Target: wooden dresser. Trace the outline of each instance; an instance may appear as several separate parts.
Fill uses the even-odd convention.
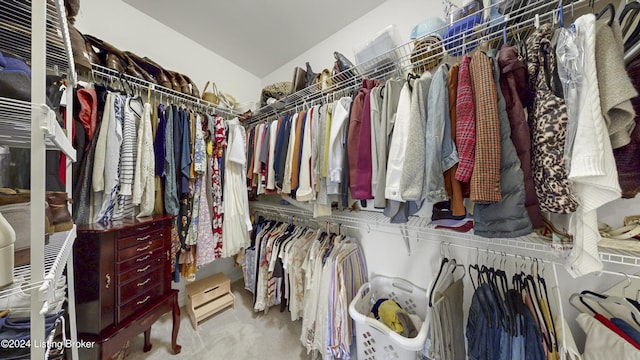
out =
[[[145,334],[144,352],[151,350],[150,335],[152,324],[163,314],[173,311],[172,349],[175,354],[180,352],[181,346],[177,344],[177,337],[180,325],[180,311],[178,303],[178,291],[171,289],[171,272],[170,257],[171,235],[171,216],[156,216],[138,220],[125,220],[107,225],[93,224],[77,227],[78,237],[74,245],[74,268],[77,314],[77,323],[80,340],[96,341],[96,346],[79,355],[81,359],[108,359],[124,347],[127,341],[141,333]]]

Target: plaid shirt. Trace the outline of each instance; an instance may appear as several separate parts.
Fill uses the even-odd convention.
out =
[[[470,70],[471,56],[465,55],[459,67],[456,109],[456,145],[460,161],[455,175],[455,179],[462,182],[469,182],[473,173],[475,152],[476,131],[474,101]]]
[[[476,121],[476,140],[474,169],[471,179],[471,201],[478,203],[496,203],[502,200],[500,185],[500,162],[501,146],[499,121],[498,116],[497,91],[493,76],[491,62],[484,52],[478,51],[473,55],[470,68],[475,103]]]

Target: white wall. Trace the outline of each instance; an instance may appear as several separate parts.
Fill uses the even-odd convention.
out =
[[[362,43],[374,37],[374,35],[389,25],[395,24],[398,32],[399,41],[398,45],[408,42],[411,30],[416,24],[430,17],[437,16],[443,17],[443,8],[440,0],[388,0],[379,6],[326,39],[273,72],[262,79],[262,86],[281,81],[291,81],[294,67],[299,66],[304,68],[305,62],[309,61],[314,71],[318,72],[325,68],[331,69],[334,63],[333,52],[337,51],[342,53],[355,63],[355,57],[353,51],[354,46]],[[327,18],[330,22],[330,14],[326,13]]]
[[[206,81],[215,81],[220,89],[235,96],[240,102],[257,100],[256,94],[261,87],[259,78],[232,63],[211,51],[145,14],[121,0],[83,0],[77,17],[76,26],[81,33],[93,35],[113,45],[122,50],[130,51],[140,56],[147,56],[167,69],[186,74],[194,81],[201,92]]]

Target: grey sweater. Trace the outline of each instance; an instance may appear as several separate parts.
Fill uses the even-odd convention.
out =
[[[635,126],[635,112],[630,101],[637,94],[626,72],[623,60],[623,42],[620,27],[618,21],[613,21],[611,27],[607,23],[608,19],[604,18],[596,22],[596,67],[602,112],[606,122],[612,146],[615,149],[626,145],[631,141],[630,136]]]

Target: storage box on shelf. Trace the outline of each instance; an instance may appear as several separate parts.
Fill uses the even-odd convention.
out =
[[[234,308],[235,298],[230,288],[230,280],[223,273],[219,273],[212,276],[187,284],[186,289],[187,296],[186,303],[186,308],[194,328],[196,331],[198,328],[198,324],[207,318],[229,307]]]

